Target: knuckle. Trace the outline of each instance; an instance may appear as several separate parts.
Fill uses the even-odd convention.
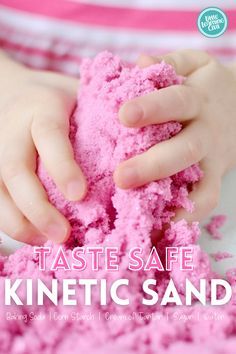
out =
[[[31,86],[31,93],[30,91],[32,98],[32,105],[35,109],[35,112],[41,111],[43,107],[48,107],[48,103],[49,101],[51,106],[55,106],[55,105],[60,107],[64,104],[61,101],[60,96],[57,91],[58,90],[45,86],[43,88],[43,92],[41,89],[40,93],[40,97],[38,91],[39,87],[38,84]]]
[[[47,225],[51,224],[53,218],[53,214],[51,208],[54,208],[52,207],[51,207],[48,201],[44,200],[37,200],[37,206],[34,202],[35,207],[33,208],[27,208],[27,210],[25,210],[25,214],[27,218],[31,221],[33,225],[35,225],[38,229],[43,230]]]
[[[189,139],[186,143],[186,147],[185,158],[187,164],[190,165],[199,161],[199,158],[201,146],[200,142],[194,142],[190,140]]]
[[[188,100],[187,100],[185,87],[177,86],[173,86],[173,92],[175,95],[177,102],[176,107],[179,107],[179,110],[182,112],[180,113],[185,112],[188,106]]]
[[[205,58],[210,58],[209,54],[206,52],[202,50],[190,48],[182,51],[185,52],[183,53],[194,55],[199,55],[207,57]]]
[[[159,176],[164,173],[165,169],[165,167],[159,156],[158,151],[156,145],[148,150],[144,156],[145,160],[145,162],[143,159],[143,165],[145,165],[145,170],[142,165],[141,169],[141,173],[144,174],[146,171],[147,176],[146,177],[147,180],[155,180],[161,177]]]
[[[51,175],[56,183],[64,181],[71,178],[76,174],[77,175],[79,171],[79,167],[78,163],[74,160],[73,153],[69,147],[64,151],[60,151],[60,153],[56,152],[54,154],[54,158],[48,162],[48,163],[47,167],[50,172]]]
[[[195,55],[200,53],[200,51],[195,49],[189,48],[185,49],[180,49],[178,52],[179,54],[184,55],[191,54],[195,54]]]
[[[48,218],[47,208],[45,208],[44,203],[40,202],[40,200],[38,200],[37,203],[29,203],[26,205],[25,206],[24,210],[26,215],[31,221],[36,220],[43,220],[45,223],[49,217]],[[32,205],[34,205],[36,206],[32,208]]]
[[[54,119],[49,118],[49,119],[42,121],[36,121],[32,123],[32,134],[35,136],[41,137],[43,138],[56,132],[60,132],[64,131],[65,127],[65,124],[61,122],[53,120]]]
[[[203,50],[196,49],[190,48],[186,49],[184,49],[179,51],[179,53],[184,55],[194,57],[198,56],[202,58],[203,62],[206,64],[215,57],[213,57],[210,54]]]
[[[177,62],[176,58],[172,55],[166,55],[168,56],[164,57],[164,61],[165,61],[169,64],[176,70],[177,70]]]
[[[220,69],[221,71],[222,65],[220,64],[221,63],[216,60],[218,59],[213,58],[210,63],[209,68],[209,75],[213,75],[216,73],[214,72],[219,72]]]
[[[78,170],[78,166],[72,157],[73,156],[68,156],[68,154],[66,154],[59,157],[58,158],[55,162],[54,166],[60,169],[61,171],[61,177],[63,178],[67,177],[69,178],[72,173],[76,170]]]

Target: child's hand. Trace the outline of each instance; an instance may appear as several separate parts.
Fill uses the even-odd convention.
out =
[[[18,240],[31,243],[37,243],[44,237],[59,242],[63,241],[69,236],[70,227],[67,221],[49,202],[45,191],[35,173],[37,153],[38,152],[48,172],[68,200],[80,200],[86,192],[86,181],[81,171],[73,157],[73,153],[68,136],[68,119],[75,105],[78,84],[77,80],[57,74],[46,72],[38,72],[24,68],[19,65],[0,55],[0,187],[0,229],[12,237]]]
[[[139,186],[152,181],[172,175],[199,161],[204,172],[204,177],[196,186],[190,196],[195,204],[195,210],[193,214],[187,214],[182,210],[177,213],[176,220],[185,217],[190,221],[195,220],[200,220],[216,207],[220,193],[222,176],[236,164],[236,76],[235,69],[224,66],[204,52],[186,50],[167,55],[162,58],[140,57],[139,66],[146,66],[158,62],[162,59],[174,66],[178,74],[188,77],[184,84],[168,87],[128,102],[120,108],[120,119],[123,124],[129,127],[138,127],[165,122],[172,120],[181,122],[184,128],[178,135],[167,141],[154,146],[146,152],[120,164],[115,172],[114,178],[118,186],[122,188],[129,188]]]

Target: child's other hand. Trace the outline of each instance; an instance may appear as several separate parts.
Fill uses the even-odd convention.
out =
[[[183,130],[176,136],[169,140],[156,145],[144,153],[121,163],[117,168],[114,175],[117,185],[122,188],[128,188],[140,186],[152,181],[172,175],[199,161],[204,173],[204,177],[195,187],[190,197],[195,203],[195,210],[191,215],[182,210],[177,213],[176,220],[185,217],[190,221],[202,219],[216,207],[220,193],[222,176],[236,164],[236,75],[232,68],[224,66],[211,57],[207,53],[189,50],[184,50],[167,55],[162,58],[157,58],[142,56],[139,60],[139,66],[146,66],[164,60],[175,67],[178,74],[186,76],[186,80],[183,85],[179,85],[168,87],[125,103],[121,108],[119,113],[121,122],[128,127],[140,127],[174,120],[183,123]]]
[[[60,242],[68,238],[70,231],[70,226],[68,222],[49,202],[46,193],[35,172],[36,167],[37,151],[40,156],[46,169],[67,199],[72,200],[80,200],[86,192],[86,181],[81,171],[73,157],[73,153],[68,136],[69,124],[69,117],[75,105],[78,84],[77,80],[57,74],[46,72],[38,72],[24,68],[3,56],[0,60],[0,73],[1,77],[0,90],[0,198],[0,229],[12,237],[20,241],[38,244],[43,239],[49,239]]]

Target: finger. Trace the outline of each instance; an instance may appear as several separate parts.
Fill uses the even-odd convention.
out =
[[[175,217],[173,221],[177,222],[182,219],[186,219],[189,222],[197,221],[201,221],[209,215],[216,207],[218,203],[220,196],[220,191],[221,181],[214,169],[208,169],[204,171],[204,175],[201,181],[195,185],[194,190],[190,193],[189,198],[194,204],[194,212],[190,213],[183,209],[178,210]]]
[[[185,50],[181,50],[161,56],[156,57],[150,57],[149,62],[153,64],[156,63],[160,63],[163,59],[167,63],[174,67],[175,71],[179,74],[185,76],[189,75],[194,71],[208,64],[212,59],[206,52],[196,50],[189,49]],[[143,57],[145,58],[139,59],[140,62],[147,63],[147,58]]]
[[[205,156],[207,149],[207,143],[208,139],[205,132],[204,126],[199,121],[194,121],[172,139],[163,142],[154,146],[145,152],[121,163],[114,172],[114,180],[118,187],[125,189],[138,187],[150,182],[170,176],[180,171],[201,160]]]
[[[65,197],[72,201],[81,200],[85,195],[87,191],[87,187],[85,178],[79,166],[75,161],[71,144],[68,135],[69,128],[67,118],[67,116],[58,111],[56,106],[52,116],[42,116],[42,118],[35,120],[32,125],[32,136],[39,154],[47,170]]]
[[[63,242],[69,237],[70,227],[66,219],[60,214],[58,210],[51,205],[47,199],[47,195],[40,182],[35,174],[32,162],[36,157],[31,155],[32,153],[33,145],[29,148],[29,142],[25,141],[24,149],[8,151],[6,158],[1,164],[2,166],[1,170],[2,178],[8,190],[8,191],[16,205],[33,225],[46,237],[56,242]],[[9,145],[13,147],[15,142],[17,148],[21,144],[16,141]]]
[[[143,54],[139,56],[137,60],[137,65],[142,68],[144,68],[157,63],[157,62],[161,62],[162,61],[160,58],[160,61],[156,61],[158,60],[157,57],[156,57],[149,55]]]
[[[119,117],[121,122],[125,125],[131,127],[141,127],[149,125],[167,122],[172,120],[184,122],[194,118],[199,114],[201,103],[201,97],[193,88],[182,85],[174,85],[148,94],[132,100],[124,104],[119,111]]]
[[[0,182],[0,229],[6,234],[18,241],[35,245],[43,244],[47,240],[39,232],[23,215],[13,202],[8,193],[2,182]]]

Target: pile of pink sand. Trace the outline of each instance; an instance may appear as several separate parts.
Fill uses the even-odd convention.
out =
[[[120,251],[120,271],[116,273],[106,273],[103,269],[95,273],[89,270],[79,273],[75,271],[68,273],[61,271],[54,272],[48,271],[40,272],[38,268],[38,259],[33,254],[31,246],[26,246],[9,257],[0,259],[1,283],[6,278],[40,278],[45,281],[55,278],[61,280],[65,278],[107,278],[108,284],[117,278],[128,278],[131,284],[129,297],[131,301],[129,308],[118,306],[111,302],[106,307],[100,308],[98,293],[91,308],[80,305],[75,308],[62,306],[61,301],[56,309],[49,303],[42,308],[38,306],[18,306],[7,308],[2,304],[3,286],[0,287],[0,353],[5,354],[63,354],[106,354],[111,353],[174,354],[195,353],[210,354],[234,354],[236,345],[236,308],[233,303],[223,308],[203,307],[197,305],[190,307],[166,307],[154,306],[150,308],[140,305],[142,282],[148,277],[158,279],[158,292],[162,293],[166,283],[170,277],[175,281],[179,292],[183,292],[183,281],[187,277],[197,285],[200,278],[211,279],[214,275],[211,270],[208,257],[196,243],[200,233],[197,222],[190,226],[183,220],[170,226],[162,240],[156,245],[159,252],[164,254],[166,246],[183,246],[190,245],[194,247],[194,271],[184,273],[177,269],[170,273],[147,272],[141,270],[139,273],[127,271],[127,253],[131,247],[138,246],[144,248],[144,256],[150,252],[151,244],[151,233],[153,229],[160,230],[164,224],[169,223],[176,207],[184,207],[191,212],[193,207],[187,197],[192,185],[200,179],[201,172],[198,166],[193,166],[176,175],[134,190],[125,191],[117,188],[114,184],[112,176],[115,167],[119,162],[145,150],[156,143],[170,138],[181,130],[181,124],[174,122],[138,129],[126,128],[119,123],[118,112],[120,105],[125,101],[161,88],[180,83],[181,79],[177,77],[172,67],[163,63],[143,69],[136,67],[128,67],[110,53],[105,52],[97,56],[94,60],[85,59],[81,68],[81,84],[76,115],[72,116],[70,137],[73,144],[76,159],[82,168],[88,180],[89,192],[85,200],[79,203],[66,201],[60,193],[40,162],[38,173],[48,193],[50,201],[67,217],[73,228],[71,237],[65,246],[68,255],[75,246],[87,245],[118,246]],[[93,319],[49,321],[49,313],[55,310],[60,314],[69,314],[75,311],[88,316],[94,315]],[[10,321],[5,318],[8,311],[14,312],[19,315],[32,313],[45,315],[45,320],[26,321],[20,320]],[[236,288],[236,271],[228,271],[228,281]],[[149,316],[143,318],[133,315],[141,312]],[[114,319],[107,319],[106,313],[114,314]],[[53,246],[54,255],[59,246]]]

